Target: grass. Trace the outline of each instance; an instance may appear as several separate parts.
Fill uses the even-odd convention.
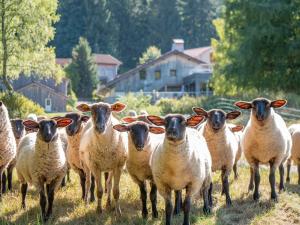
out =
[[[261,198],[259,202],[252,201],[252,193],[247,193],[249,174],[248,167],[239,168],[240,178],[236,181],[230,180],[231,185],[230,187],[233,205],[232,207],[225,207],[225,197],[220,195],[220,173],[214,174],[214,189],[213,193],[214,203],[213,214],[209,216],[202,215],[202,200],[197,196],[193,202],[191,220],[191,224],[218,225],[233,225],[238,224],[245,225],[249,224],[258,225],[273,225],[300,224],[300,186],[296,185],[297,179],[297,175],[293,172],[291,183],[286,185],[287,190],[279,195],[279,203],[275,203],[270,200],[270,191],[268,179],[268,170],[261,168],[261,187],[260,185]],[[94,224],[105,225],[158,225],[164,223],[164,205],[162,197],[158,197],[159,219],[151,219],[150,203],[148,203],[149,213],[149,218],[145,220],[141,218],[139,194],[138,188],[131,180],[127,173],[123,174],[121,180],[121,205],[123,214],[121,218],[116,218],[113,212],[104,211],[103,215],[97,215],[95,211],[96,207],[96,202],[87,206],[80,199],[81,194],[77,174],[71,173],[71,182],[67,183],[67,187],[60,189],[56,194],[53,216],[46,224],[75,225],[90,225]],[[30,188],[27,197],[27,210],[20,210],[20,194],[18,190],[18,183],[16,177],[14,177],[14,189],[12,193],[5,194],[0,205],[0,225],[7,225],[15,224],[20,225],[40,225],[39,212],[40,214],[38,195],[34,188]],[[182,224],[183,215],[173,218],[173,224]]]

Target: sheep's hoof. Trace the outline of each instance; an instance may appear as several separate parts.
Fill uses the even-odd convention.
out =
[[[21,204],[21,209],[26,209],[26,204],[24,203]]]
[[[290,179],[289,176],[286,180],[287,183],[290,183]]]
[[[111,211],[112,209],[111,202],[107,201],[106,205],[106,209],[107,211]]]
[[[95,197],[92,195],[91,194],[90,201],[90,202],[94,202],[95,201]]]
[[[153,211],[152,214],[152,218],[154,218],[154,219],[158,218],[158,214],[157,210],[155,211]]]
[[[211,214],[211,208],[207,206],[204,206],[203,209],[204,214],[207,215]]]
[[[284,186],[279,188],[279,193],[285,192],[286,190]]]
[[[145,219],[147,219],[148,215],[148,212],[146,211],[142,211],[142,217]]]
[[[98,214],[102,214],[102,207],[98,205],[96,211]]]
[[[260,194],[258,193],[254,193],[253,196],[254,201],[258,201],[260,197]]]
[[[232,202],[230,198],[229,198],[227,199],[226,200],[226,206],[229,207],[232,205]]]
[[[175,207],[173,213],[175,215],[181,214],[180,213],[180,207]]]
[[[276,193],[271,193],[271,200],[275,201],[273,202],[278,202],[278,198]]]
[[[49,219],[50,218],[46,215],[42,216],[42,218],[43,222],[47,222]]]

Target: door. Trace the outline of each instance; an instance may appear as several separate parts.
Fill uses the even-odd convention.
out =
[[[52,102],[51,98],[46,98],[45,101],[45,111],[47,112],[51,112],[52,110]]]

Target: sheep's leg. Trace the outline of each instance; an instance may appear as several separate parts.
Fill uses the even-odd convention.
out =
[[[277,201],[277,196],[275,188],[275,175],[276,167],[274,166],[274,162],[270,162],[270,167],[269,180],[271,188],[271,199],[275,201]]]
[[[90,193],[90,201],[93,202],[95,201],[95,196],[94,192],[95,188],[95,180],[94,176],[91,176],[91,180]]]
[[[298,173],[298,183],[300,186],[300,164],[297,165]]]
[[[226,199],[226,205],[228,206],[232,205],[232,204],[229,191],[229,183],[228,179],[230,172],[230,171],[226,169],[222,169],[222,185],[225,193]]]
[[[291,163],[291,159],[288,159],[287,164],[287,175],[286,182],[289,183],[290,181],[290,175]]]
[[[4,187],[3,182],[3,173],[4,175],[3,169],[4,171],[3,167],[0,167],[0,200],[1,202],[2,194],[3,192],[4,194],[3,189],[3,185]],[[5,184],[6,182],[6,177],[5,179]]]
[[[120,193],[119,189],[119,185],[121,173],[122,168],[116,168],[113,172],[114,181],[113,186],[113,194],[115,202],[115,211],[117,215],[121,215],[121,212],[119,200]]]
[[[12,176],[13,170],[15,165],[10,165],[7,169],[7,174],[8,188],[9,191],[12,191]]]
[[[221,185],[222,188],[221,195],[224,195],[225,193],[224,184],[223,179],[224,181],[224,174],[223,170],[224,170],[222,167],[221,174],[221,181],[222,187]]]
[[[65,187],[66,185],[66,176],[64,176],[61,183],[61,187]]]
[[[186,194],[185,199],[183,204],[184,220],[183,225],[190,225],[190,220],[189,216],[190,212],[191,204],[190,187],[191,186],[187,186],[186,190]]]
[[[84,201],[85,195],[85,188],[86,178],[84,173],[83,170],[79,170],[79,174],[81,187],[82,191],[82,198]]]
[[[2,185],[2,187],[0,187],[1,192],[0,195],[0,199],[1,197],[2,192],[4,194],[6,191],[6,181],[7,179],[5,171],[2,172],[2,177],[0,179],[1,182],[0,182]]]
[[[91,188],[91,172],[86,168],[84,168],[85,176],[85,190],[90,190]],[[87,191],[85,191],[85,195],[84,200],[86,204],[89,202],[88,196],[89,198],[89,192]]]
[[[151,182],[151,186],[150,197],[152,208],[152,217],[154,218],[158,218],[157,203],[157,188],[155,183],[153,182]]]
[[[203,200],[204,204],[203,209],[204,214],[208,215],[209,214],[211,213],[211,209],[209,197],[209,190],[211,186],[211,183],[209,186],[205,186],[202,191]]]
[[[279,192],[283,191],[285,190],[284,183],[284,167],[282,163],[281,163],[279,167],[280,177]]]
[[[40,190],[40,204],[42,216],[42,219],[44,222],[47,221],[48,218],[46,216],[46,204],[47,202],[45,193],[44,186],[40,186],[43,187]]]
[[[108,172],[108,176],[106,181],[107,195],[106,209],[109,210],[111,210],[111,197],[112,181],[112,174],[113,176],[112,172]]]
[[[212,208],[213,204],[212,193],[213,187],[213,183],[211,182],[209,187],[208,194],[208,199],[210,208]]]
[[[164,196],[165,202],[165,211],[166,225],[171,225],[172,213],[173,209],[172,200],[172,193],[170,189],[166,188]]]
[[[239,175],[238,176],[237,168],[237,164],[236,162],[233,166],[234,175],[234,179],[237,180]]]
[[[179,214],[182,207],[182,192],[180,189],[179,191],[175,191],[175,205],[173,214],[176,215],[178,215]]]
[[[71,182],[70,173],[70,169],[68,169],[67,172],[67,181],[70,182]]]
[[[249,193],[251,191],[253,191],[254,187],[254,170],[251,166],[250,169],[250,179],[248,189]]]
[[[22,199],[21,208],[25,209],[26,207],[26,201],[25,203],[27,191],[28,185],[27,183],[23,183],[25,184],[21,184],[21,189]]]
[[[53,180],[51,183],[46,185],[48,201],[48,207],[46,215],[46,218],[49,219],[49,218],[52,214],[53,203],[54,199],[55,188],[57,180]]]
[[[94,176],[97,186],[97,200],[98,198],[97,207],[97,211],[100,215],[102,212],[102,199],[103,195],[102,178],[102,174],[99,170],[99,172],[94,174]],[[90,189],[85,189],[87,190],[91,189],[89,188]]]
[[[255,165],[253,169],[254,177],[254,182],[255,186],[254,191],[253,198],[255,201],[259,200],[260,196],[259,191],[260,177],[259,168],[259,164],[257,163],[255,163]]]
[[[140,191],[140,196],[142,203],[142,214],[143,218],[147,218],[148,214],[147,205],[147,194],[146,183],[144,182],[139,182],[138,184]]]
[[[107,187],[107,183],[109,176],[109,172],[105,172],[104,174],[105,180],[105,193],[109,192],[108,191]]]

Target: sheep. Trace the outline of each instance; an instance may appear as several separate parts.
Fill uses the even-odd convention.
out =
[[[149,162],[151,155],[153,151],[159,144],[163,140],[163,136],[154,135],[150,133],[161,134],[159,133],[164,133],[164,128],[152,126],[142,121],[138,121],[138,118],[128,117],[122,120],[126,122],[131,124],[122,124],[114,125],[113,128],[120,132],[128,132],[128,158],[126,164],[126,168],[132,179],[139,186],[141,199],[142,203],[142,215],[145,219],[148,214],[147,205],[147,201],[146,180],[150,180],[151,186],[150,197],[152,205],[152,217],[157,219],[158,215],[156,206],[157,200],[157,189],[152,177],[152,173]]]
[[[212,171],[214,172],[221,169],[222,190],[222,194],[224,193],[226,196],[226,205],[228,206],[232,204],[230,195],[229,190],[229,183],[228,179],[235,163],[236,156],[238,151],[238,143],[237,139],[227,124],[225,120],[232,120],[237,118],[241,113],[238,111],[234,111],[226,113],[222,110],[218,109],[214,109],[207,111],[203,109],[198,107],[194,107],[193,111],[198,115],[202,116],[207,119],[201,127],[199,132],[203,135],[208,144],[208,148],[210,152],[212,160]]]
[[[242,155],[241,139],[242,131],[244,128],[244,126],[240,125],[228,124],[228,125],[230,129],[234,134],[237,139],[238,143],[238,151],[235,158],[235,162],[233,166],[234,176],[235,179],[238,179],[237,164],[240,159]]]
[[[16,155],[16,141],[13,132],[11,124],[9,119],[9,115],[6,106],[0,100],[0,153],[0,201],[2,197],[2,186],[3,180],[2,175],[5,170],[9,165]]]
[[[287,100],[279,100],[271,101],[265,98],[257,98],[249,102],[239,101],[234,104],[241,109],[251,109],[251,113],[250,118],[244,130],[241,140],[242,150],[251,168],[250,170],[251,174],[249,186],[249,190],[253,190],[253,186],[255,186],[253,196],[253,198],[256,202],[260,198],[259,189],[260,179],[259,168],[259,164],[269,164],[270,166],[269,180],[271,189],[271,199],[277,202],[277,196],[275,188],[275,171],[279,166],[280,178],[279,191],[284,190],[284,169],[283,165],[290,155],[292,143],[291,136],[282,117],[274,111],[274,108],[278,108],[282,107],[286,104]]]
[[[32,184],[36,187],[40,194],[40,204],[43,221],[47,221],[52,214],[52,209],[54,198],[54,194],[56,190],[60,185],[64,176],[65,176],[67,169],[67,163],[60,135],[57,128],[65,127],[71,124],[72,120],[68,118],[63,118],[56,121],[52,119],[48,120],[42,120],[39,122],[28,120],[23,122],[24,126],[30,129],[38,129],[38,132],[27,134],[21,141],[19,145],[16,166],[18,178],[21,185],[21,192],[22,196],[21,207],[24,208],[26,207],[25,201],[28,184]],[[45,194],[45,185],[47,194]],[[48,200],[46,200],[46,195],[47,195]],[[46,203],[48,208],[46,209]]]
[[[66,132],[68,141],[68,145],[66,153],[68,163],[73,170],[78,174],[80,178],[80,182],[82,190],[82,199],[84,199],[85,193],[85,182],[86,176],[83,169],[83,163],[84,163],[80,158],[79,150],[80,140],[83,133],[83,131],[87,121],[89,120],[89,116],[84,115],[80,115],[80,114],[75,112],[73,113],[67,113],[64,118],[69,118],[73,120],[72,124],[66,127]],[[94,201],[94,181],[92,176],[92,184],[90,192],[91,192],[91,201]]]
[[[299,149],[300,141],[299,143],[300,137],[300,125],[298,124],[292,124],[288,129],[292,137],[292,142],[291,157],[288,159],[287,164],[287,175],[286,182],[290,182],[290,170],[292,162],[293,160],[296,165],[297,165],[298,173],[298,183],[300,186],[300,147]]]
[[[4,171],[3,173],[2,182],[2,193],[5,193],[6,191],[6,180],[7,182],[8,190],[11,191],[12,189],[12,176],[13,170],[15,166],[16,162],[16,156],[10,163],[8,167],[7,168],[7,176]],[[12,126],[13,132],[16,141],[16,145],[17,147],[21,139],[25,134],[25,130],[22,119],[11,119],[10,121]]]
[[[125,109],[126,105],[118,102],[111,104],[100,102],[90,105],[84,103],[77,106],[77,110],[84,112],[91,112],[92,116],[92,125],[89,129],[85,131],[81,139],[80,146],[80,152],[82,153],[87,166],[85,170],[86,174],[86,190],[90,190],[91,177],[91,173],[94,175],[97,186],[97,195],[98,201],[97,210],[100,215],[102,212],[102,200],[103,192],[101,174],[103,172],[110,172],[110,178],[113,174],[114,183],[113,184],[113,194],[115,202],[115,211],[117,215],[121,215],[121,210],[119,202],[119,197],[120,193],[119,188],[120,177],[127,158],[128,147],[127,142],[127,133],[121,133],[113,129],[113,125],[120,123],[112,114],[112,112],[118,113]],[[108,185],[107,190],[108,195],[106,207],[110,209],[110,199],[111,185]],[[85,201],[88,201],[88,194],[86,191]]]
[[[187,119],[183,116],[179,114],[170,114],[163,118],[156,116],[147,116],[147,119],[155,125],[165,127],[166,133],[163,141],[153,152],[150,160],[150,164],[154,180],[159,192],[163,197],[165,201],[165,207],[166,225],[171,225],[172,210],[171,191],[186,189],[186,196],[183,204],[184,218],[183,225],[189,225],[190,223],[189,217],[191,202],[191,197],[201,190],[203,193],[204,204],[203,211],[208,214],[212,205],[211,192],[211,186],[212,182],[211,177],[211,157],[204,137],[197,132],[197,130],[188,128],[186,127],[193,127],[199,124],[204,118],[204,117],[195,114]]]

